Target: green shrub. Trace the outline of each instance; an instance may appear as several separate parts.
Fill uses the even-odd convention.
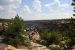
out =
[[[6,39],[5,37],[7,43],[13,45],[17,46],[15,45],[20,44],[25,44],[30,45],[28,43],[30,42],[24,42],[28,40],[29,39],[23,36],[23,35],[27,36],[26,32],[23,30],[25,29],[24,25],[25,27],[24,22],[18,15],[13,19],[12,19],[8,26],[7,30],[6,31],[5,35]]]
[[[62,38],[60,37],[62,37],[60,33],[57,31],[53,31],[49,32],[45,31],[42,33],[40,33],[41,39],[45,41],[41,42],[41,44],[48,46],[51,44],[55,44],[54,43],[58,44]]]
[[[73,39],[69,39],[65,40],[66,44],[71,47],[74,45],[75,45],[75,40]]]

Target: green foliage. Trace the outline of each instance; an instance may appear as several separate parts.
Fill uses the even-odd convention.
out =
[[[27,39],[27,37],[23,37],[26,36],[26,32],[24,30],[25,29],[25,26],[24,23],[23,23],[24,21],[18,15],[17,16],[15,16],[15,18],[11,20],[11,22],[10,21],[7,29],[5,35],[6,36],[6,40],[8,44],[10,44],[16,46],[17,44],[24,44]],[[25,35],[23,36],[23,35]]]
[[[52,32],[48,32],[40,33],[41,38],[45,41],[41,41],[43,42],[41,43],[47,46],[48,46],[53,43],[53,44],[56,43],[56,44],[59,43],[62,38],[60,37],[62,37],[60,33],[56,31],[50,31]]]
[[[53,30],[49,31],[46,29],[40,32],[40,35],[42,40],[41,44],[48,46],[52,44],[59,44],[60,46],[61,41],[64,41],[66,46],[67,44],[69,47],[73,47],[71,46],[75,45],[75,19],[71,17],[72,18],[67,21],[70,23],[62,23],[65,25],[61,26],[66,28],[63,29],[65,30],[60,31],[59,27],[58,29],[53,28]],[[66,27],[64,26],[68,26]],[[63,28],[61,28],[61,29],[62,29]]]
[[[65,39],[66,44],[70,47],[74,45],[75,45],[75,39],[70,39],[70,38],[66,40]]]

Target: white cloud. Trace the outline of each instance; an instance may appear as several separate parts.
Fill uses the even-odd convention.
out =
[[[30,6],[26,5],[22,8],[20,16],[25,20],[41,20],[54,19],[63,19],[61,18],[65,19],[63,18],[68,18],[72,17],[72,13],[65,13],[63,12],[59,13],[61,12],[57,13],[55,12],[51,13],[47,13],[43,14],[44,13],[38,12],[32,13],[32,12],[29,7]]]
[[[24,5],[23,11],[27,13],[31,13],[31,11],[28,5]]]
[[[17,13],[16,9],[18,8],[21,3],[21,0],[0,0],[0,18],[10,18],[14,17]]]
[[[33,7],[35,11],[40,12],[41,10],[41,4],[40,0],[34,0],[33,3]]]
[[[30,14],[32,13],[28,5],[24,5],[21,9],[19,14],[22,18],[26,20],[30,19],[32,15]]]
[[[20,11],[19,14],[23,19],[28,20],[38,20],[49,19],[53,19],[66,18],[72,17],[72,13],[68,13],[62,12],[63,11],[64,11],[64,9],[68,8],[72,8],[67,4],[61,4],[59,0],[54,0],[54,2],[49,4],[45,4],[45,7],[47,7],[49,11],[51,11],[50,10],[54,12],[50,12],[44,14],[40,11],[42,11],[41,7],[42,9],[42,5],[40,0],[33,0],[33,4],[32,7],[34,7],[30,9],[29,5],[25,5],[21,8],[23,9],[18,10]],[[0,17],[5,18],[10,18],[15,17],[15,16],[17,13],[16,9],[20,6],[22,0],[0,0]],[[55,11],[59,11],[58,10],[60,11],[58,13]],[[55,8],[55,9],[54,10],[54,8]],[[62,10],[62,11],[61,11],[60,10]]]
[[[39,11],[43,10],[40,8],[42,8],[40,0],[33,0],[33,6],[32,4],[33,8],[34,9],[30,9],[28,5],[25,5],[22,9],[20,15],[23,19],[28,20],[41,20],[46,19],[44,20],[49,19],[63,19],[61,18],[65,19],[63,18],[68,18],[72,17],[72,13],[70,12],[66,13],[64,12],[59,11],[62,10],[63,10],[67,8],[70,8],[68,4],[61,4],[59,0],[54,0],[54,2],[49,4],[44,5],[50,10],[53,10],[53,12],[44,13],[44,14]],[[57,10],[52,9],[55,8]],[[58,11],[60,12],[55,12],[57,11],[60,10]],[[34,12],[32,11],[35,10]]]
[[[27,15],[27,17],[32,13],[28,5],[24,5],[21,9],[20,11],[20,15],[23,17],[24,15],[26,17]]]
[[[71,6],[69,4],[65,3],[66,4],[61,4],[59,0],[54,0],[54,2],[53,3],[45,4],[45,7],[49,9],[49,10],[53,10],[56,11],[53,9],[60,10],[65,10],[67,8],[71,8]]]
[[[20,3],[18,4],[21,4],[21,0],[11,0],[9,1],[16,4]]]
[[[71,16],[72,13],[66,13],[60,12],[62,13],[55,13],[45,14],[43,15],[48,18],[45,19],[63,19],[72,17],[72,14]]]
[[[4,9],[0,4],[0,10],[4,10]]]
[[[62,13],[48,13],[42,14],[38,13],[33,16],[34,17],[33,20],[45,20],[50,19],[48,20],[55,19],[63,19],[72,17],[72,14],[71,16],[72,13],[66,13],[60,12]]]

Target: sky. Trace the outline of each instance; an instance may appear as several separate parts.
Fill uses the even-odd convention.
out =
[[[73,11],[72,12],[73,8],[71,5],[72,1],[73,0],[0,0],[0,18],[10,19],[13,18],[18,14],[22,19],[27,20],[46,20],[49,19],[47,20],[56,19],[63,19],[72,17]]]

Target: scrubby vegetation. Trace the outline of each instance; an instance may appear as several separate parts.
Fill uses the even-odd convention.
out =
[[[35,29],[39,30],[39,33],[41,38],[39,42],[39,43],[48,47],[51,49],[60,50],[63,46],[65,49],[68,48],[66,49],[70,48],[71,49],[75,44],[75,19],[72,18],[67,21],[70,23],[64,23],[64,25],[63,25],[59,28],[53,28],[49,30],[48,28],[46,29],[41,29],[37,28]],[[16,18],[10,19],[12,20],[8,22],[8,27],[6,29],[2,30],[3,34],[5,37],[4,42],[5,40],[5,43],[12,45],[17,47],[17,45],[21,45],[30,46],[31,44],[30,43],[30,39],[26,36],[28,36],[27,32],[24,30],[26,30],[26,26],[23,20],[17,15],[17,16],[14,17]],[[66,25],[66,27],[62,27],[65,26]],[[57,47],[54,47],[55,46]]]
[[[49,47],[49,45],[55,44],[56,45],[60,45],[61,48],[63,44],[64,47],[66,44],[67,48],[70,48],[75,45],[75,19],[71,18],[69,21],[68,25],[67,25],[68,27],[63,28],[65,29],[61,28],[61,30],[59,29],[54,29],[50,31],[45,30],[47,31],[43,30],[43,32],[41,29],[40,33],[41,39],[42,39],[40,43]],[[66,25],[68,23],[64,24]],[[63,42],[62,43],[62,41],[63,41]]]
[[[6,29],[4,34],[5,36],[4,42],[5,40],[6,42],[6,43],[17,47],[17,45],[22,45],[22,44],[27,46],[30,45],[30,42],[26,36],[27,36],[26,32],[24,31],[26,28],[23,20],[17,15],[18,16],[14,16],[16,17],[12,19],[11,20],[8,24],[8,28]]]

